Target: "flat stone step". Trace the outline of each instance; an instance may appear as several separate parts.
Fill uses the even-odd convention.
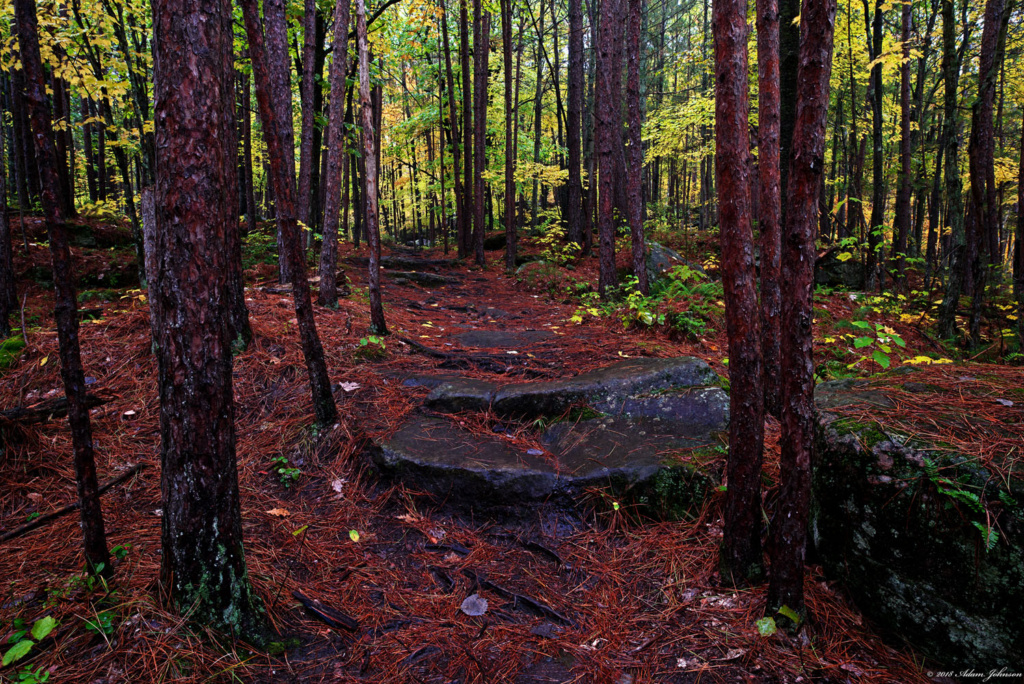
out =
[[[505,350],[518,350],[555,337],[554,332],[543,330],[518,330],[514,331],[496,330],[472,330],[455,336],[456,340],[465,347],[480,348],[497,348]]]
[[[572,507],[584,501],[588,490],[598,488],[625,501],[647,504],[668,515],[676,515],[703,501],[705,493],[718,483],[718,475],[680,457],[685,452],[718,444],[715,433],[679,423],[651,418],[629,419],[612,417],[557,423],[543,432],[538,439],[543,448],[522,450],[506,437],[473,434],[444,418],[415,414],[390,438],[381,443],[370,453],[374,464],[383,476],[432,494],[452,507],[480,512],[546,502]]]
[[[435,410],[444,412],[493,410],[502,415],[522,417],[560,416],[574,406],[588,403],[601,412],[616,415],[629,407],[627,413],[645,414],[657,411],[658,402],[652,395],[660,391],[676,388],[706,387],[718,384],[718,377],[705,361],[690,356],[664,359],[650,358],[627,359],[604,368],[562,380],[509,384],[472,380],[461,380],[442,384],[434,388],[425,404]],[[670,412],[676,409],[661,407]]]

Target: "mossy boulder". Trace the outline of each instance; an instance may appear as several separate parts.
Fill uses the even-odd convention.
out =
[[[863,423],[844,418],[826,409],[819,414],[810,530],[813,554],[830,575],[841,580],[860,609],[886,631],[899,637],[942,664],[981,671],[1005,667],[1019,670],[1024,661],[1024,486],[1018,479],[1004,480],[963,455],[918,444],[875,423]],[[830,387],[819,400],[819,409],[840,406],[842,392]],[[878,399],[878,395],[864,392],[850,400]]]

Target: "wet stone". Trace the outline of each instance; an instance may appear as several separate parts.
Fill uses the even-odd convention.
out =
[[[530,346],[555,337],[554,332],[543,330],[505,331],[497,330],[473,330],[456,336],[457,340],[465,347],[482,348],[498,348],[506,350],[515,350]]]

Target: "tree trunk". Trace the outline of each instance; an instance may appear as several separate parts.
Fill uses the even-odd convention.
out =
[[[243,181],[245,186],[246,218],[247,234],[257,231],[257,219],[252,160],[251,107],[251,97],[250,78],[248,74],[244,74],[243,79],[242,97],[243,101],[243,131],[244,175]]]
[[[622,19],[622,0],[603,0],[601,6],[601,23],[599,32],[595,90],[596,127],[595,132],[598,162],[599,191],[597,212],[598,216],[599,251],[599,290],[604,297],[609,289],[618,285],[615,261],[615,231],[616,183],[620,180],[616,176],[616,156],[621,154],[622,143],[621,120],[621,77],[623,24]]]
[[[302,69],[300,86],[301,110],[300,139],[300,155],[298,189],[298,219],[303,225],[303,233],[306,238],[305,242],[313,242],[311,237],[313,224],[311,211],[312,197],[312,180],[314,164],[313,155],[313,138],[315,114],[314,91],[316,44],[317,7],[316,0],[304,0],[304,11],[302,23],[304,36],[301,65]]]
[[[715,0],[713,16],[715,63],[715,111],[716,115],[715,158],[720,201],[719,219],[729,356],[730,394],[729,454],[727,466],[727,488],[720,565],[722,581],[730,586],[755,581],[763,578],[763,562],[760,538],[761,495],[760,486],[764,431],[760,328],[753,256],[753,238],[751,230],[749,169],[750,165],[746,0]]]
[[[513,149],[513,142],[515,135],[513,116],[513,82],[512,39],[512,0],[501,0],[501,9],[504,80],[505,140],[504,222],[506,238],[505,263],[506,270],[511,273],[515,270],[515,264],[517,248],[517,235],[515,217],[515,183],[514,179],[515,161]]]
[[[902,29],[901,33],[903,60],[900,70],[900,169],[897,185],[896,211],[894,224],[895,242],[893,248],[894,254],[894,269],[897,287],[903,289],[905,285],[906,257],[909,233],[911,228],[911,125],[910,43],[912,8],[910,4],[905,4],[902,9],[901,20]]]
[[[646,250],[644,228],[644,204],[642,190],[643,168],[643,147],[641,131],[643,117],[640,84],[641,35],[643,31],[644,0],[628,0],[627,63],[627,81],[626,94],[628,117],[628,143],[626,158],[627,219],[631,235],[633,269],[639,291],[646,296],[650,293],[646,264]]]
[[[388,335],[382,304],[379,279],[380,241],[378,219],[378,198],[377,191],[378,183],[375,128],[369,81],[369,64],[365,0],[357,0],[357,36],[358,44],[360,104],[364,144],[366,227],[369,252],[369,289],[371,324],[371,332],[378,335]]]
[[[35,0],[16,0],[14,5],[19,47],[25,82],[24,99],[35,145],[35,155],[39,162],[42,201],[50,246],[55,288],[54,318],[56,322],[62,381],[68,402],[68,417],[74,452],[74,462],[86,561],[91,571],[108,573],[110,568],[99,496],[89,411],[85,401],[85,385],[79,339],[79,323],[71,257],[60,197],[60,188],[53,130],[46,104],[46,92],[40,52]]]
[[[486,169],[486,148],[489,65],[490,13],[482,10],[481,0],[474,0],[474,129],[474,215],[473,236],[475,261],[481,267],[485,266],[484,238],[486,230],[484,222],[486,208],[485,199],[485,180],[483,176]]]
[[[0,117],[0,338],[6,338],[11,335],[10,314],[17,309],[16,279],[13,268],[13,246],[10,229],[10,215],[7,198],[7,167],[5,150],[6,138],[6,126]]]
[[[334,32],[330,73],[330,116],[328,124],[327,163],[325,208],[319,269],[320,283],[318,298],[319,305],[337,307],[337,256],[341,194],[341,184],[345,160],[348,153],[344,124],[346,109],[342,105],[346,92],[346,76],[348,72],[348,36],[350,20],[350,0],[337,0],[334,18]]]
[[[757,36],[759,113],[758,136],[759,211],[757,219],[760,236],[761,324],[761,343],[764,379],[764,410],[777,418],[780,414],[780,319],[781,295],[779,278],[781,241],[780,118],[780,37],[778,0],[757,0]]]
[[[836,0],[804,0],[801,11],[801,38],[796,111],[787,200],[789,207],[785,220],[781,260],[781,278],[786,284],[782,305],[782,391],[781,488],[778,505],[772,522],[771,573],[768,595],[769,616],[786,605],[800,617],[806,616],[803,591],[804,564],[810,497],[811,458],[814,438],[813,300],[817,198],[823,168],[833,46]]]
[[[267,628],[258,597],[249,584],[245,562],[236,464],[230,328],[226,297],[230,254],[230,235],[237,223],[232,195],[236,161],[233,128],[233,36],[230,4],[225,0],[215,3],[156,1],[154,5],[157,179],[155,204],[158,227],[156,286],[151,302],[152,325],[158,351],[162,446],[161,455],[163,501],[161,583],[173,603],[195,621],[257,644],[265,642]]]
[[[873,172],[872,209],[868,232],[868,240],[866,289],[871,292],[880,286],[880,265],[878,261],[879,248],[881,244],[884,219],[884,202],[886,187],[884,183],[883,134],[883,67],[880,58],[882,49],[882,16],[883,4],[882,0],[876,0],[871,31],[869,35],[869,56],[872,61],[877,60],[871,71],[870,81],[872,112],[872,154]],[[865,16],[868,16],[867,0],[864,0],[865,8]]]
[[[568,189],[567,236],[570,242],[582,245],[583,239],[583,218],[581,170],[581,128],[584,84],[584,70],[582,0],[568,0],[569,23],[568,112],[567,119]]]
[[[462,255],[461,240],[466,231],[467,218],[463,199],[464,191],[464,185],[468,183],[468,176],[464,179],[461,175],[459,133],[458,119],[456,109],[456,84],[453,72],[449,40],[446,4],[444,0],[440,0],[444,57],[447,80],[447,88],[449,115],[449,139],[452,150],[453,164],[452,169],[454,180],[454,193],[457,231],[456,236],[459,246],[460,257]],[[447,243],[448,231],[445,225],[445,252],[447,255]]]
[[[467,0],[460,0],[460,46],[463,117],[463,148],[464,162],[462,203],[463,223],[460,227],[462,231],[459,236],[458,258],[462,259],[467,258],[472,248],[471,225],[474,218],[474,192],[469,191],[474,178],[473,173],[474,154],[473,149],[474,118],[472,104],[473,100],[472,73],[470,65],[469,36],[470,27],[467,12]]]
[[[290,116],[284,121],[281,112],[290,100],[290,87],[287,81],[288,71],[272,70],[274,62],[264,44],[264,36],[255,0],[241,0],[263,128],[271,164],[279,226],[290,273],[297,321],[308,374],[316,421],[321,426],[329,426],[338,419],[322,348],[313,314],[310,291],[296,217],[292,120]],[[283,8],[273,8],[268,0],[268,9],[275,10],[267,17],[276,28],[268,27],[268,37],[283,31]]]
[[[1017,305],[1017,328],[1019,344],[1018,348],[1024,350],[1024,122],[1022,122],[1021,154],[1018,179],[1017,220],[1013,264],[1013,289]]]

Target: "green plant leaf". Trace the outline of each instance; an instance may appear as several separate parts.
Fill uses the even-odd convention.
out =
[[[874,342],[873,338],[865,336],[854,339],[854,347],[858,349],[866,347],[870,345]]]
[[[765,637],[769,637],[777,633],[777,627],[773,617],[765,617],[754,622],[760,636]]]
[[[876,349],[872,355],[873,360],[881,366],[886,369],[890,367],[890,361],[889,357],[880,350]]]
[[[866,329],[870,330],[872,327],[870,323],[863,321],[851,321],[851,326],[862,329]]]
[[[359,532],[357,530],[353,529],[349,531],[349,535],[350,539],[354,542],[358,542],[360,538]]]
[[[37,641],[40,641],[50,634],[57,625],[57,621],[52,616],[48,616],[36,621],[33,626],[31,632],[32,637]]]
[[[8,665],[19,660],[28,654],[35,642],[28,640],[22,640],[17,643],[4,654],[2,661],[2,666],[6,667]]]
[[[800,624],[801,620],[800,616],[792,609],[786,605],[784,605],[778,610],[778,614],[779,614],[787,618],[796,624]]]

